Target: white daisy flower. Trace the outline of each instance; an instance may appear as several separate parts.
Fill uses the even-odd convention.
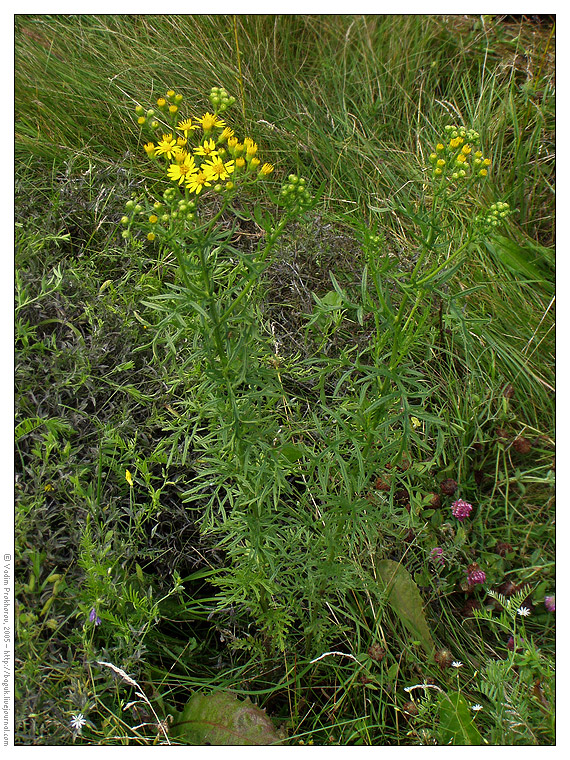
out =
[[[476,704],[472,706],[471,709],[472,710],[477,712],[483,709],[483,706],[480,704]]]
[[[451,666],[455,668],[459,668],[463,666],[463,663],[460,661],[453,661],[451,664]]]
[[[531,613],[530,609],[525,607],[521,607],[517,610],[517,614],[520,616],[526,617],[530,615]]]
[[[76,732],[81,733],[82,728],[86,725],[87,721],[83,714],[81,713],[73,715],[70,721],[70,725]]]

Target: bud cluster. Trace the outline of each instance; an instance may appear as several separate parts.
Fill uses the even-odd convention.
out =
[[[503,220],[507,218],[513,211],[507,202],[496,202],[491,205],[487,211],[479,218],[480,226],[484,232],[489,232],[501,224]]]
[[[311,203],[311,197],[309,192],[306,187],[306,180],[294,174],[290,174],[287,180],[283,185],[281,190],[280,197],[283,205],[293,210],[304,211]]]
[[[216,113],[222,113],[225,111],[235,103],[235,99],[233,96],[229,96],[226,90],[222,87],[212,87],[209,97],[211,103]]]

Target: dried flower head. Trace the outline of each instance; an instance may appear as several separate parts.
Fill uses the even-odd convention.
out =
[[[445,479],[440,485],[441,492],[446,495],[452,496],[457,489],[458,485],[456,481],[452,479]]]
[[[517,452],[524,455],[530,452],[532,448],[531,442],[525,437],[519,436],[513,441],[512,446]]]

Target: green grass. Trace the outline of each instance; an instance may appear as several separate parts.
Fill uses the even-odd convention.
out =
[[[155,721],[183,708],[192,691],[229,690],[262,706],[294,745],[409,745],[475,741],[497,744],[554,744],[554,619],[543,600],[554,593],[554,36],[551,23],[509,22],[497,16],[153,16],[16,16],[16,494],[17,744],[162,744],[169,741]],[[202,300],[202,321],[186,305],[180,263],[168,250],[120,235],[126,200],[163,189],[145,155],[134,112],[174,87],[195,115],[211,108],[206,94],[217,84],[238,99],[228,119],[237,133],[250,135],[276,169],[266,184],[274,194],[292,171],[323,193],[310,211],[287,224],[257,282],[228,321],[224,345],[235,348],[242,384],[228,367],[222,383],[212,352],[219,325],[208,321],[214,300]],[[449,122],[477,130],[493,170],[481,189],[460,197],[437,223],[448,224],[422,260],[432,198],[429,155]],[[221,311],[249,280],[251,258],[271,233],[246,213],[254,206],[279,218],[271,201],[255,189],[241,199],[232,244],[211,271]],[[466,243],[474,215],[498,199],[515,209],[497,235],[473,245],[450,274],[427,284],[415,306],[414,267],[435,268]],[[383,561],[405,569],[395,602],[381,581]],[[488,594],[513,592],[508,582],[527,588],[513,598],[533,613],[525,619]],[[485,587],[465,588],[465,568],[476,561],[487,575]],[[450,515],[451,502],[460,496],[476,507],[462,525]],[[145,697],[135,696],[133,685],[96,661],[109,662],[135,679]],[[467,728],[461,700],[484,705]],[[443,546],[447,563],[439,571],[428,558],[432,547]],[[454,497],[440,494],[440,482],[451,477],[460,485]],[[70,718],[80,712],[90,721],[78,736],[70,727]],[[94,607],[102,624],[88,620]]]

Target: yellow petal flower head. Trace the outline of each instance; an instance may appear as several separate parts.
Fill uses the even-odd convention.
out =
[[[206,139],[201,145],[194,149],[194,153],[197,155],[206,156],[210,158],[217,156],[216,145],[213,139]]]
[[[125,478],[130,486],[132,487],[134,485],[133,482],[133,480],[130,471],[127,469],[125,473]]]
[[[172,134],[162,134],[162,140],[159,141],[156,150],[156,155],[164,155],[170,159],[176,151],[178,147],[175,139]]]
[[[268,175],[274,171],[274,166],[268,163],[264,163],[260,170],[260,175],[264,176]]]
[[[190,192],[195,192],[196,195],[199,195],[203,188],[211,185],[210,178],[202,171],[197,173],[189,175],[186,181],[186,185]]]
[[[224,121],[219,119],[216,115],[211,114],[208,112],[202,117],[196,120],[201,124],[202,128],[206,133],[211,131],[215,127],[224,128],[226,125]]]
[[[208,177],[214,181],[225,179],[227,179],[231,173],[235,171],[234,161],[231,160],[225,163],[218,157],[215,157],[203,165],[203,171]]]
[[[197,129],[198,129],[198,125],[192,123],[192,118],[187,119],[182,121],[178,123],[177,128],[185,133],[185,137],[188,137],[188,133]]]
[[[195,164],[194,157],[186,154],[181,162],[178,162],[170,165],[167,171],[168,177],[173,181],[177,181],[181,184],[189,179],[191,175],[197,172],[197,168]]]
[[[150,142],[143,146],[145,151],[149,157],[153,157],[155,154],[155,147],[154,143]]]
[[[224,142],[229,138],[235,137],[234,136],[234,132],[231,128],[227,127],[226,126],[220,135],[219,135],[218,139],[218,143],[222,143]]]

